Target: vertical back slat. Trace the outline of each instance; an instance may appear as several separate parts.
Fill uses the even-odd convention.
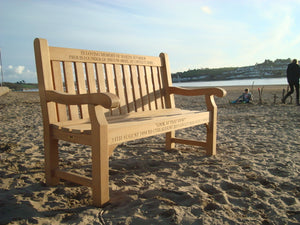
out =
[[[103,68],[103,64],[96,64],[96,71],[98,79],[98,82],[99,92],[107,92],[106,85],[105,76]]]
[[[77,62],[76,64],[75,62],[75,73],[77,81],[77,89],[79,94],[85,94],[87,93],[87,89],[85,75],[82,63]],[[88,110],[88,106],[86,105],[81,105],[80,108],[81,114],[83,119],[84,118],[89,118]]]
[[[140,89],[141,97],[142,98],[143,110],[145,111],[149,110],[149,103],[147,89],[145,77],[145,71],[143,66],[138,66],[138,73]]]
[[[165,108],[166,108],[165,93],[165,88],[163,83],[162,72],[162,68],[160,67],[159,66],[157,71],[158,73],[158,77],[160,89],[162,103],[162,107]]]
[[[67,93],[72,94],[76,94],[75,86],[74,82],[75,82],[74,80],[72,64],[71,62],[65,62],[63,63],[64,69],[65,82]],[[73,120],[79,119],[79,115],[78,106],[76,105],[72,105],[70,106],[69,107],[69,111],[70,119]]]
[[[163,108],[161,92],[161,89],[159,81],[158,72],[158,68],[156,67],[151,67],[153,77],[154,93],[155,97],[155,101],[157,109],[161,109]]]
[[[105,75],[104,71],[103,64],[96,64],[96,68],[95,66],[97,78],[98,84],[98,92],[107,92],[106,82]],[[105,113],[111,111],[108,109],[103,109],[103,110]]]
[[[125,65],[123,65],[122,68],[123,72],[124,82],[125,95],[128,111],[128,112],[132,112],[135,111],[134,100],[133,96],[133,92],[131,82],[131,78],[129,70],[129,66]]]
[[[120,114],[124,114],[128,112],[128,110],[125,97],[125,90],[123,82],[123,76],[122,71],[120,65],[114,65],[115,76],[116,82],[116,87],[118,96],[120,100]]]
[[[112,93],[113,94],[117,94],[116,91],[115,82],[114,78],[113,69],[111,64],[105,64],[105,69],[107,82],[107,86],[108,92]],[[120,113],[119,108],[117,108],[112,110],[112,115],[119,115]]]
[[[95,78],[95,73],[94,68],[92,63],[87,63],[85,64],[86,68],[86,72],[88,84],[89,93],[97,93],[96,83]]]
[[[132,77],[132,85],[133,93],[135,104],[136,112],[142,111],[142,102],[141,95],[140,91],[138,78],[137,67],[135,66],[130,66],[130,70]]]
[[[156,108],[155,98],[154,93],[152,74],[151,68],[148,66],[146,66],[145,69],[146,76],[147,90],[149,101],[150,108],[151,110],[155,110]]]
[[[59,61],[52,61],[52,69],[54,86],[55,90],[59,91],[64,92],[63,81],[62,76],[61,65]],[[57,107],[58,121],[64,121],[68,120],[66,105],[62,104],[57,104]]]
[[[75,63],[75,74],[77,82],[77,88],[78,94],[86,94],[87,92],[86,82],[84,74],[85,74],[83,69],[83,65],[84,64],[76,62],[78,63]],[[89,114],[88,107],[87,105],[81,105],[80,107],[81,115],[83,119],[85,118],[89,118]]]

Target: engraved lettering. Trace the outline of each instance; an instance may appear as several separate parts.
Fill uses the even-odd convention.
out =
[[[154,62],[150,60],[147,60],[147,57],[143,56],[135,56],[123,54],[114,53],[102,52],[93,51],[81,50],[79,55],[69,55],[69,59],[72,60],[77,61],[75,60],[84,61],[90,61],[106,63],[110,63],[115,64],[113,63],[120,64],[132,64],[149,65],[149,66],[154,64]]]
[[[124,136],[117,136],[112,138],[113,143],[125,141],[135,139],[153,135],[160,133],[167,132],[171,130],[174,130],[194,125],[201,124],[209,122],[208,119],[197,119],[190,121],[186,121],[186,118],[179,118],[181,119],[176,119],[155,123],[156,128],[150,129],[149,129],[133,133],[122,135]]]

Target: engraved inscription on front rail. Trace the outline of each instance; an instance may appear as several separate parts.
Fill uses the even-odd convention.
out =
[[[89,61],[102,63],[115,64],[131,64],[146,65],[150,66],[154,64],[152,60],[146,59],[148,58],[144,56],[134,55],[130,55],[114,53],[102,52],[92,51],[82,50],[79,55],[69,55],[69,60]]]
[[[153,127],[140,131],[132,133],[128,133],[120,136],[111,137],[111,143],[115,143],[122,142],[139,138],[141,138],[153,135],[170,131],[195,125],[200,124],[208,123],[209,122],[208,118],[203,119],[203,118],[200,119],[186,120],[186,118],[179,118],[181,119],[176,119],[159,122],[155,123]]]

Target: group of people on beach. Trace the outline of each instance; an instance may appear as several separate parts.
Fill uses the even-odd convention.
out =
[[[297,59],[293,59],[291,63],[289,64],[288,65],[286,73],[287,75],[287,79],[289,86],[289,90],[286,95],[282,98],[282,103],[285,104],[286,99],[294,93],[294,90],[296,90],[296,105],[299,106],[300,106],[299,101],[299,87],[300,71],[300,67],[299,67]],[[233,103],[250,103],[253,99],[252,95],[249,91],[249,89],[245,89],[243,94],[240,96],[234,101],[231,102]]]

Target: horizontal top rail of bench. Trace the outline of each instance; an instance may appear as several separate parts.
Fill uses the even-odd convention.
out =
[[[89,50],[74,49],[57,47],[49,47],[51,53],[50,58],[51,60],[60,61],[78,62],[89,63],[102,63],[109,64],[132,65],[155,66],[162,66],[161,60],[159,57],[149,56],[136,55],[132,54],[117,53]]]

